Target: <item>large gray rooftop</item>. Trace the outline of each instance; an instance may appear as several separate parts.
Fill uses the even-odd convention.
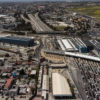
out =
[[[8,39],[15,40],[28,41],[32,39],[32,38],[21,37],[15,36],[6,36],[8,37],[3,37],[0,39]]]

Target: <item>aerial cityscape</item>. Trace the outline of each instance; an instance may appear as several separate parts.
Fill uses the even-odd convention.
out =
[[[28,0],[0,0],[0,100],[100,100],[100,0],[95,0],[90,1],[84,0],[53,0]]]

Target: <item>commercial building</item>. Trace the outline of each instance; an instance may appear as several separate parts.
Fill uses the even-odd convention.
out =
[[[32,46],[34,43],[34,39],[32,38],[27,38],[14,36],[5,36],[7,37],[2,37],[0,40],[2,43],[7,43],[16,45],[21,46]]]
[[[74,44],[79,50],[81,53],[87,53],[88,51],[87,47],[83,41],[81,39],[77,38],[73,38],[72,40]]]
[[[52,95],[55,97],[68,97],[66,96],[71,97],[72,95],[72,93],[71,93],[69,85],[65,77],[61,75],[58,73],[52,73]]]
[[[58,42],[60,46],[63,51],[78,51],[78,50],[75,46],[71,41],[70,39],[58,39]]]

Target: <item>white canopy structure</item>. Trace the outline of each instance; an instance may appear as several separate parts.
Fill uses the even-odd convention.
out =
[[[52,84],[53,96],[56,97],[57,96],[58,97],[63,96],[61,97],[68,96],[72,96],[72,93],[71,93],[69,85],[65,77],[61,75],[58,73],[52,73]]]

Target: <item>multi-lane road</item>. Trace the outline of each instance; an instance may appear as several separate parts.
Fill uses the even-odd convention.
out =
[[[37,22],[36,18],[31,14],[28,14],[29,17],[32,25],[35,26],[36,32],[40,32],[43,31],[43,30]]]
[[[28,14],[29,17],[32,24],[35,26],[36,32],[50,32],[54,31],[47,26],[47,25],[42,22],[38,16],[38,12],[37,14],[36,12],[35,17],[31,14]]]
[[[52,29],[47,26],[47,25],[42,22],[38,15],[38,13],[36,13],[35,16],[37,23],[43,30],[44,31],[50,31],[48,32],[54,31]]]

